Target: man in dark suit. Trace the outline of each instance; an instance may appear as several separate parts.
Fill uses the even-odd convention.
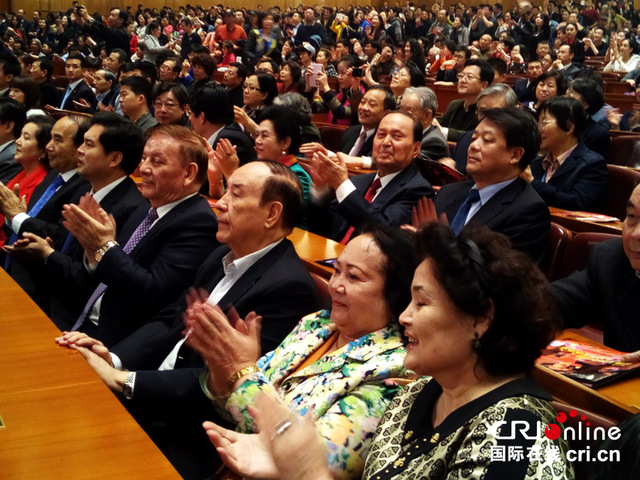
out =
[[[519,79],[515,81],[513,89],[517,97],[518,101],[522,103],[531,101],[535,101],[535,91],[533,85],[534,81],[542,74],[542,68],[540,60],[531,60],[527,65],[527,79]]]
[[[628,202],[627,215],[622,228],[622,238],[609,240],[599,244],[591,251],[587,268],[568,277],[554,282],[551,286],[551,292],[555,298],[557,308],[566,328],[578,328],[590,323],[598,322],[604,323],[604,345],[625,352],[634,352],[627,361],[640,361],[640,324],[637,320],[640,310],[640,242],[640,186],[636,186]]]
[[[73,52],[69,54],[65,63],[65,71],[66,75],[69,80],[69,84],[60,104],[60,108],[67,110],[78,111],[95,111],[97,103],[93,92],[83,79],[83,70],[86,66],[86,60],[82,54]]]
[[[182,291],[192,284],[195,273],[203,260],[218,244],[215,238],[217,224],[215,216],[207,201],[197,194],[206,176],[208,160],[207,151],[201,138],[184,126],[163,126],[154,130],[145,145],[140,170],[142,178],[141,193],[151,204],[149,211],[132,215],[118,233],[106,213],[93,204],[67,205],[64,211],[65,225],[83,247],[91,277],[101,283],[95,288],[73,328],[87,332],[111,346],[132,333],[165,306],[176,300]],[[103,127],[93,124],[85,136],[85,142],[95,134],[100,135]]]
[[[467,222],[478,222],[508,236],[514,246],[526,252],[539,263],[543,263],[547,251],[550,222],[548,207],[531,186],[519,177],[539,149],[540,135],[532,116],[515,108],[488,109],[475,131],[468,153],[467,171],[474,180],[444,185],[436,197],[435,206],[438,217],[444,212],[456,235]]]
[[[218,239],[226,245],[213,252],[198,271],[193,285],[204,292],[197,300],[219,305],[226,312],[232,305],[243,319],[251,310],[262,316],[261,348],[264,353],[273,350],[303,316],[316,308],[316,296],[313,282],[286,236],[296,223],[302,210],[302,192],[296,176],[285,166],[271,162],[255,161],[241,167],[230,176],[228,191],[217,204],[220,210]],[[166,308],[150,322],[114,347],[111,354],[94,340],[83,338],[76,333],[66,334],[57,341],[63,344],[78,342],[78,346],[93,347],[91,351],[80,349],[110,388],[124,396],[124,403],[185,478],[204,478],[210,476],[219,462],[213,448],[201,426],[203,420],[214,418],[216,414],[211,402],[200,389],[199,376],[204,364],[198,355],[183,345],[182,331],[184,327],[181,316],[194,301],[194,295],[186,293],[181,300]]]
[[[189,96],[190,122],[194,131],[207,140],[210,146],[215,150],[220,139],[224,138],[230,141],[235,147],[241,166],[255,159],[256,155],[251,138],[234,122],[234,107],[227,91],[219,85],[206,85]],[[211,179],[211,187],[206,181],[204,193],[216,197],[220,197],[222,184],[220,178]]]
[[[574,45],[564,44],[558,49],[557,60],[554,61],[552,67],[556,69],[563,74],[567,81],[573,80],[579,72],[583,71],[583,65],[573,61],[575,52]]]
[[[243,84],[249,72],[246,65],[239,63],[232,63],[225,72],[222,83],[228,91],[231,101],[236,106],[241,107],[244,105],[243,94]]]
[[[401,102],[401,110],[408,113],[414,118],[419,121],[422,127],[422,138],[421,143],[420,158],[426,160],[432,160],[436,161],[441,158],[450,156],[449,146],[446,139],[439,128],[433,124],[433,120],[437,111],[438,103],[435,93],[428,87],[410,87],[406,89]]]
[[[411,221],[412,209],[420,198],[433,196],[433,191],[428,183],[412,165],[412,160],[419,155],[422,132],[422,126],[408,114],[403,112],[393,112],[383,118],[375,134],[373,149],[373,156],[378,168],[376,173],[360,175],[349,178],[346,164],[338,156],[338,161],[330,159],[321,152],[314,153],[310,169],[314,183],[310,216],[311,229],[324,236],[346,243],[360,226],[368,222],[385,224],[391,226],[399,226]],[[335,199],[329,203],[330,188],[335,192]]]
[[[8,97],[0,97],[0,182],[5,184],[14,177],[23,167],[14,160],[16,145],[15,141],[21,134],[22,129],[26,120],[26,112],[24,104]]]
[[[30,71],[30,75],[39,85],[43,106],[50,105],[54,107],[59,107],[61,98],[59,92],[55,86],[51,81],[54,69],[52,60],[45,58],[39,58],[33,62]]]
[[[129,176],[138,166],[144,143],[141,130],[117,114],[97,114],[91,120],[91,126],[98,126],[84,134],[79,130],[71,141],[65,137],[63,142],[56,145],[54,136],[48,154],[54,158],[59,155],[71,156],[72,152],[77,153],[75,160],[78,173],[89,185],[86,189],[77,189],[70,198],[57,203],[79,203],[83,194],[90,188],[91,198],[113,217],[117,231],[121,230],[131,215],[139,211],[145,214],[150,206]],[[40,306],[62,330],[70,329],[80,314],[97,283],[83,265],[84,249],[77,240],[63,229],[61,237],[56,231],[57,225],[42,222],[37,217],[25,220],[26,227],[32,224],[34,233],[21,231],[26,239],[17,241],[10,252],[16,256],[29,256],[35,268],[42,267],[42,275],[32,275],[32,279],[37,282],[34,298]],[[57,240],[52,248],[45,239],[47,235]],[[55,206],[61,223],[62,204]],[[42,207],[44,212],[50,209]]]
[[[378,126],[385,115],[396,108],[395,100],[392,93],[381,86],[372,86],[364,95],[358,106],[358,117],[359,125],[350,126],[344,133],[341,140],[340,152],[346,155],[340,156],[348,166],[366,168],[373,168],[372,152],[374,135]]]
[[[73,197],[78,197],[90,189],[89,183],[77,173],[78,157],[77,149],[81,143],[89,122],[86,118],[74,115],[69,115],[57,121],[51,132],[51,140],[46,148],[50,165],[52,169],[34,191],[27,206],[14,194],[5,190],[1,196],[10,200],[1,202],[7,224],[10,228],[9,246],[26,232],[31,232],[43,238],[49,237],[60,248],[68,234],[62,225],[61,213],[64,205],[70,202]],[[17,258],[13,258],[5,263],[5,268],[12,277],[35,302],[42,306],[46,303],[40,296],[48,297],[43,290],[44,267],[43,263],[24,262]]]
[[[102,69],[95,72],[93,84],[96,92],[96,102],[97,106],[94,113],[111,109],[116,110],[117,108],[116,101],[119,99],[120,91],[116,74],[109,70]]]

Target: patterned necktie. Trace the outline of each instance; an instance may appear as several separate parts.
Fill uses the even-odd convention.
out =
[[[123,249],[124,253],[129,254],[137,244],[149,231],[154,222],[158,217],[157,211],[153,208],[151,208],[146,216],[131,236]],[[104,283],[100,283],[93,292],[83,310],[83,311],[71,330],[74,331],[79,329],[83,323],[87,315],[91,310],[96,302],[104,293],[108,287]]]
[[[365,142],[367,137],[366,132],[362,130],[357,140],[352,148],[349,153],[350,156],[358,156],[359,153]]]
[[[61,185],[65,183],[65,182],[61,175],[58,175],[51,184],[50,184],[36,203],[27,213],[31,217],[35,217],[49,200],[55,193]],[[18,238],[18,233],[12,232],[6,244],[10,246],[13,245]],[[8,254],[5,261],[5,270],[8,270],[11,263],[11,258]]]
[[[376,178],[371,185],[365,194],[364,198],[368,203],[372,202],[377,192],[381,188],[381,183],[380,178]],[[340,242],[341,244],[346,245],[350,239],[355,229],[352,225],[347,231],[343,238]]]
[[[457,237],[464,226],[468,215],[474,203],[480,200],[479,191],[474,188],[469,191],[467,196],[462,204],[459,209],[450,225],[451,229]]]

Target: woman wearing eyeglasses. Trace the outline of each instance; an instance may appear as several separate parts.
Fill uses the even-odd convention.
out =
[[[273,75],[264,73],[260,73],[246,78],[243,87],[243,95],[244,107],[234,107],[235,121],[244,127],[246,132],[253,136],[258,127],[256,121],[261,111],[271,104],[278,93],[277,83]]]
[[[533,160],[529,169],[522,173],[523,178],[529,182],[548,205],[568,210],[598,212],[603,206],[608,183],[606,162],[602,156],[588,149],[581,140],[582,133],[586,124],[586,114],[580,102],[574,98],[564,97],[556,97],[542,103],[539,110],[540,114],[539,121],[541,136],[541,149],[548,153]]]

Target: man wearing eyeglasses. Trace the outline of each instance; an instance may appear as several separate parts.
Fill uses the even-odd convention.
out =
[[[439,124],[442,128],[443,133],[448,141],[458,141],[464,132],[468,130],[472,130],[477,126],[476,107],[477,98],[481,91],[488,87],[492,83],[494,76],[494,70],[486,61],[477,59],[472,59],[467,61],[463,70],[458,76],[458,93],[462,98],[450,102],[445,112],[439,120]]]

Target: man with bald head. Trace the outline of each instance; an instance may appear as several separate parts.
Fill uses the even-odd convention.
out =
[[[603,324],[605,345],[624,352],[636,352],[630,360],[640,361],[640,325],[637,321],[640,315],[640,184],[633,191],[627,204],[627,213],[622,230],[622,237],[600,243],[591,250],[586,268],[566,278],[552,282],[551,291],[555,299],[559,314],[566,328],[577,328],[596,322]]]

